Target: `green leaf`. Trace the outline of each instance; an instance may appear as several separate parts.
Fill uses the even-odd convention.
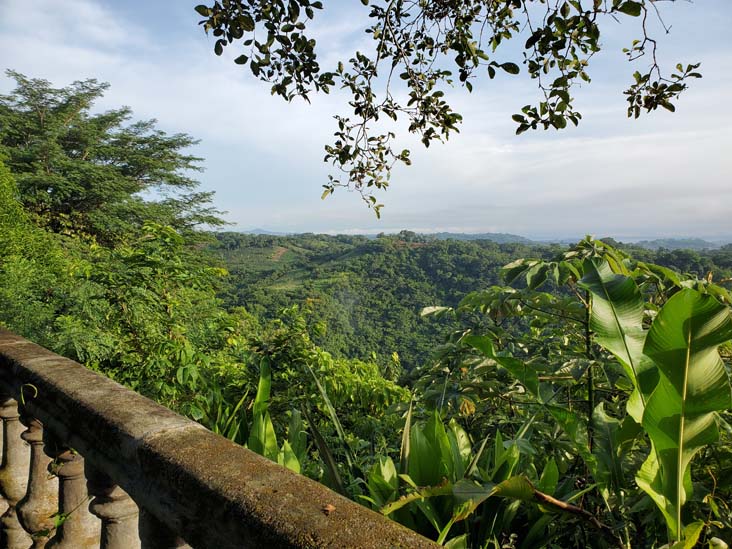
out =
[[[535,489],[529,480],[523,475],[512,477],[496,485],[492,491],[494,495],[529,502],[534,500]]]
[[[204,17],[208,17],[210,13],[210,12],[209,8],[205,5],[198,5],[193,9],[200,15]]]
[[[306,458],[307,452],[307,435],[303,424],[301,411],[297,410],[292,410],[288,430],[288,440],[290,447],[301,463]]]
[[[539,396],[539,383],[536,371],[521,360],[511,357],[498,356],[495,352],[492,341],[488,336],[467,335],[461,341],[479,351],[485,356],[494,360],[513,375],[517,379],[529,390],[532,395]]]
[[[447,436],[449,441],[451,453],[451,458],[454,469],[454,477],[457,481],[464,476],[466,469],[470,464],[472,447],[469,435],[456,421],[453,417],[448,424]]]
[[[345,432],[339,419],[335,409],[331,402],[326,390],[310,365],[306,361],[305,365],[312,376],[319,392],[325,404],[329,416],[336,430],[339,440],[344,451],[348,467],[353,472],[356,460],[350,445],[346,437]]]
[[[456,465],[453,459],[453,455],[450,442],[442,420],[438,411],[434,411],[423,428],[423,432],[433,450],[430,459],[438,461],[439,473],[440,477],[445,478],[453,482],[457,480],[455,476]],[[442,478],[439,478],[427,484],[436,484],[440,482]]]
[[[447,549],[468,549],[468,534],[462,534],[462,535],[452,538],[444,543],[444,547]]]
[[[381,456],[372,468],[368,475],[367,484],[370,494],[377,507],[382,507],[389,502],[393,501],[398,493],[399,478],[394,464],[391,458]]]
[[[527,285],[530,290],[534,290],[541,286],[547,279],[549,269],[549,265],[545,263],[541,263],[534,266],[527,271],[526,274]]]
[[[552,495],[556,489],[559,479],[559,472],[558,467],[554,458],[550,458],[547,462],[544,468],[536,487],[541,491]]]
[[[250,390],[246,390],[231,412],[222,429],[223,435],[230,439],[234,440],[239,431],[240,425],[243,420],[236,421],[239,411],[246,400]]]
[[[268,412],[254,414],[253,422],[248,441],[248,448],[253,451],[273,461],[278,461],[279,450],[273,425],[270,416]]]
[[[252,32],[255,28],[255,23],[253,18],[250,15],[246,14],[240,18],[240,22],[243,30],[247,32]]]
[[[451,495],[453,492],[453,486],[448,483],[443,485],[421,488],[417,489],[413,492],[404,496],[380,509],[380,512],[385,515],[388,515],[410,503],[426,499],[431,497],[438,496]]]
[[[610,417],[605,411],[603,401],[594,409],[592,418],[594,437],[593,453],[597,460],[597,470],[594,476],[604,498],[608,501],[609,489],[619,495],[621,490],[624,486],[624,476],[622,467],[621,448],[618,440],[621,424],[620,420]]]
[[[658,374],[654,364],[642,351],[647,332],[643,328],[644,303],[639,288],[631,278],[614,273],[607,261],[587,259],[584,264],[585,276],[579,281],[579,285],[591,292],[593,298],[591,311],[590,326],[596,342],[615,356],[623,367],[626,375],[638,393],[628,401],[628,413],[640,424],[646,401],[657,384]]]
[[[669,526],[677,523],[677,518],[674,512],[675,507],[666,495],[664,489],[662,474],[657,458],[657,454],[652,444],[651,451],[649,455],[642,465],[635,478],[637,485],[648,494],[663,514]],[[686,474],[683,481],[686,491],[692,490],[690,474]]]
[[[347,493],[341,476],[339,472],[337,464],[329,446],[305,408],[303,407],[302,412],[308,423],[316,446],[325,466],[325,484],[339,493],[345,496]]]
[[[688,525],[684,529],[684,538],[683,545],[681,545],[680,549],[694,549],[706,525],[703,521],[697,521]]]
[[[278,455],[278,463],[298,474],[301,472],[301,469],[299,460],[288,441],[284,441],[282,448]]]
[[[260,374],[258,383],[258,387],[253,406],[253,416],[261,415],[267,410],[269,403],[271,388],[271,369],[268,358],[263,357],[260,362]]]
[[[439,483],[442,479],[439,473],[440,469],[437,457],[439,456],[439,450],[432,447],[429,441],[422,431],[418,426],[414,425],[411,429],[410,436],[410,448],[408,460],[408,474],[418,485],[425,486]]]
[[[520,70],[519,66],[516,64],[511,62],[507,62],[500,65],[500,67],[506,72],[510,74],[516,75],[519,74]]]
[[[440,306],[430,306],[428,307],[424,307],[421,311],[419,315],[423,317],[430,316],[434,316],[439,317],[448,312],[452,311],[453,309],[452,307]]]
[[[407,475],[409,468],[410,444],[411,436],[412,418],[414,399],[412,396],[405,419],[405,423],[402,435],[400,450],[400,472]]]
[[[653,359],[661,374],[658,385],[647,402],[642,424],[653,444],[657,464],[647,462],[646,472],[638,473],[645,485],[639,484],[659,505],[676,539],[682,539],[681,509],[686,499],[689,485],[690,463],[695,454],[705,446],[718,440],[716,412],[732,407],[732,393],[726,371],[718,352],[718,346],[732,339],[732,321],[729,310],[712,297],[690,289],[685,289],[672,296],[658,314],[646,338],[644,353]]]
[[[540,262],[533,260],[518,259],[502,267],[500,272],[505,281],[510,284],[529,268]]]
[[[671,284],[680,287],[681,285],[681,280],[678,273],[669,268],[654,264],[648,264],[642,263],[638,266],[642,266],[655,275],[662,281],[667,284]]]
[[[642,10],[642,4],[638,2],[631,0],[627,0],[617,7],[617,11],[631,16],[636,17],[640,15]]]
[[[489,433],[483,440],[477,452],[473,455],[471,460],[467,467],[465,472],[465,476],[467,477],[473,474],[477,468],[478,464],[488,442],[490,435]],[[500,436],[500,431],[498,433]]]

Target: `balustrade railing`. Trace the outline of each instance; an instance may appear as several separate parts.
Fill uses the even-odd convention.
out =
[[[0,547],[10,549],[46,548],[65,549],[119,549],[192,547],[196,548],[285,547],[421,548],[434,546],[433,542],[325,488],[215,434],[197,424],[104,377],[0,328],[0,418],[2,422],[2,460],[0,467]]]

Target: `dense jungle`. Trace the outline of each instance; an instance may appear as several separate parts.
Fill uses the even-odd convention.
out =
[[[199,141],[186,133],[166,133],[154,119],[140,119],[127,107],[111,107],[106,95],[110,85],[92,78],[57,87],[51,81],[7,70],[13,90],[0,95],[0,325],[115,380],[296,473],[305,475],[448,548],[524,549],[547,548],[724,549],[732,543],[732,243],[707,243],[683,234],[653,242],[623,242],[609,234],[541,242],[508,234],[421,234],[410,230],[375,234],[251,234],[232,230],[199,179],[205,160],[192,153]],[[669,73],[661,72],[647,20],[659,11],[653,0],[361,2],[368,12],[366,33],[376,46],[327,71],[319,66],[309,25],[324,3],[305,0],[265,2],[232,0],[194,7],[218,57],[240,46],[232,60],[288,102],[337,89],[348,96],[348,114],[334,116],[337,128],[324,156],[334,171],[321,190],[324,199],[341,190],[351,190],[379,217],[384,206],[375,198],[390,185],[392,168],[413,162],[384,122],[400,120],[425,147],[456,134],[462,118],[446,101],[443,88],[461,86],[471,93],[479,70],[488,79],[525,73],[539,85],[539,102],[521,107],[512,117],[516,134],[579,125],[572,86],[590,82],[589,61],[601,48],[599,21],[640,20],[640,38],[622,53],[632,61],[645,55],[650,67],[635,73],[625,94],[631,119],[660,108],[671,112],[688,83],[702,77],[697,63],[679,64]],[[523,65],[496,56],[500,45],[520,37]]]
[[[219,221],[209,199],[184,172],[200,161],[182,152],[192,137],[164,133],[122,108],[93,115],[89,107],[104,93],[105,85],[89,80],[60,89],[13,72],[17,90],[0,98],[0,139],[3,160],[0,195],[0,320],[4,326],[129,386],[254,451],[321,482],[450,547],[656,547],[676,538],[690,548],[697,542],[720,548],[729,539],[732,460],[729,369],[732,322],[729,316],[732,245],[706,250],[647,248],[587,237],[573,245],[445,239],[408,232],[374,237],[314,235],[271,236],[204,230]],[[139,193],[154,183],[171,189],[165,200],[145,200]]]

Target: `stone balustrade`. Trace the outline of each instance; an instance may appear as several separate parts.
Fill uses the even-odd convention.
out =
[[[434,543],[374,512],[367,509],[228,440],[73,361],[64,358],[0,328],[0,418],[2,422],[2,461],[0,465],[0,547],[11,549],[45,548],[66,549],[118,549],[191,547],[216,549],[252,547],[428,548]]]

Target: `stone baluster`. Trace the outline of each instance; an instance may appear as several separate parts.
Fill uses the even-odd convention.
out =
[[[58,516],[63,519],[57,529],[54,536],[46,545],[46,549],[95,549],[99,547],[101,528],[99,520],[89,512],[88,505],[89,497],[87,492],[84,474],[84,460],[82,456],[61,444],[47,432],[44,432],[45,452],[55,460],[50,465],[49,470],[57,475],[59,480]]]
[[[0,517],[9,509],[9,505],[2,492],[2,490],[0,487]],[[4,434],[4,422],[0,419],[0,467],[1,465],[2,455],[4,446],[3,442]]]
[[[101,549],[139,549],[141,545],[138,530],[138,518],[139,512],[137,506],[127,493],[118,486],[104,473],[93,467],[87,462],[85,466],[88,492],[93,498],[88,509],[96,516],[101,519]]]
[[[142,549],[191,549],[191,547],[181,538],[160,521],[152,514],[144,509],[140,509],[139,522],[139,527]]]
[[[49,465],[52,459],[43,452],[43,428],[40,422],[23,411],[21,415],[21,421],[28,429],[20,436],[30,444],[30,464],[28,476],[28,486],[26,494],[16,507],[19,520],[26,532],[30,534],[33,539],[32,549],[42,549],[53,532],[54,524],[54,514],[58,508],[58,477],[49,473]]]
[[[0,490],[8,505],[0,520],[2,527],[2,547],[9,549],[26,549],[32,542],[31,538],[24,530],[18,520],[16,509],[17,504],[25,494],[27,489],[27,476],[30,453],[29,446],[21,438],[21,432],[25,429],[19,420],[19,414],[16,400],[7,395],[1,395],[0,400],[0,418],[2,418],[3,428],[2,464],[0,468]]]

